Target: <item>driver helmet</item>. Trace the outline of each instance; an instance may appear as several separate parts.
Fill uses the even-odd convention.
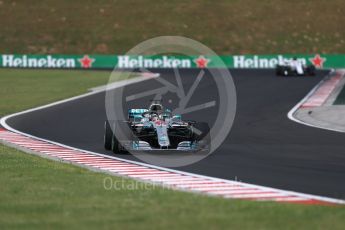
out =
[[[159,112],[163,111],[163,106],[160,104],[153,104],[151,105],[149,110],[155,112]]]

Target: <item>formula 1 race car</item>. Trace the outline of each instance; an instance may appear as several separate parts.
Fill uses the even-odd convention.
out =
[[[291,60],[285,60],[284,63],[281,63],[276,66],[276,75],[279,76],[315,76],[316,72],[316,69],[314,65],[307,65],[309,66],[304,65],[301,61],[296,58],[295,58]]]
[[[128,114],[128,120],[124,121],[105,121],[104,146],[106,150],[111,150],[115,153],[122,153],[134,151],[170,150],[183,151],[190,151],[195,152],[204,150],[209,151],[210,147],[210,130],[208,124],[204,122],[182,121],[181,115],[172,115],[171,110],[163,108],[161,102],[153,101],[148,109],[129,109]]]

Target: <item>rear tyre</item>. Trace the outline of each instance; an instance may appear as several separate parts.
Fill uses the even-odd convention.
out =
[[[104,148],[107,150],[111,150],[112,142],[113,133],[111,129],[111,127],[109,121],[105,121],[104,126]]]
[[[311,76],[315,76],[316,74],[316,69],[314,65],[309,65],[311,66],[308,66],[306,71],[307,73],[307,75]]]
[[[208,124],[205,122],[198,122],[193,125],[194,129],[196,129],[196,131],[194,131],[194,138],[199,141],[200,140],[204,139],[205,137],[209,136],[210,129]]]
[[[120,144],[115,135],[113,135],[111,141],[111,149],[113,153],[118,154],[121,152]]]
[[[211,143],[210,128],[207,122],[198,122],[194,124],[193,127],[195,131],[193,131],[193,142],[195,142],[199,144],[199,148],[200,147],[204,150],[210,151]]]
[[[283,70],[282,72],[283,67],[279,65],[277,65],[276,68],[276,74],[277,76],[281,76],[283,72]]]
[[[133,141],[133,136],[131,131],[129,127],[127,122],[119,121],[113,123],[113,130],[114,132],[111,139],[111,149],[114,154],[124,154],[128,153],[128,151],[125,146],[123,146],[124,143]]]

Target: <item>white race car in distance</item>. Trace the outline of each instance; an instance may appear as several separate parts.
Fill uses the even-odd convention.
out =
[[[314,65],[304,65],[304,63],[296,58],[291,59],[293,60],[286,60],[282,63],[281,63],[276,66],[276,75],[279,76],[315,76],[316,72],[316,69]]]

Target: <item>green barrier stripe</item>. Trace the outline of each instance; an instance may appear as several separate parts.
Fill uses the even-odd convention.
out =
[[[11,54],[1,54],[0,67],[11,68],[90,68],[94,69],[107,68],[113,68],[116,66],[119,68],[203,68],[207,67],[212,68],[219,68],[223,67],[234,68],[273,68],[279,63],[291,58],[296,57],[306,65],[313,64],[318,68],[345,68],[345,55],[341,54],[334,55],[330,54],[321,55],[317,54],[309,55],[290,55],[286,54],[282,55],[224,55],[219,58],[212,56],[176,56],[156,55],[150,56],[104,55],[51,55]]]

